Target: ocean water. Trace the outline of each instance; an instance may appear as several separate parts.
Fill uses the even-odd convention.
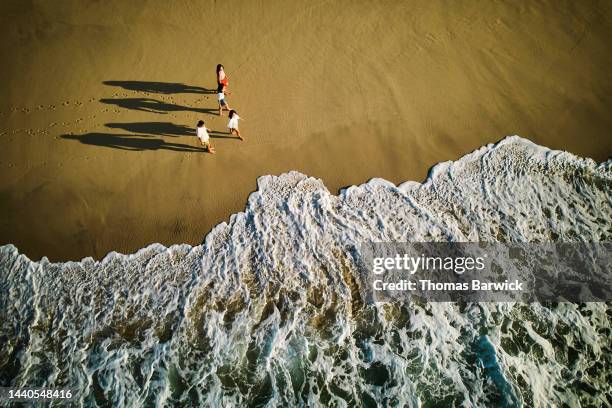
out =
[[[612,160],[601,164],[540,146],[514,135],[453,162],[437,164],[424,183],[408,182],[398,186],[379,178],[332,196],[321,181],[295,172],[261,177],[244,210],[210,232],[201,246],[177,245],[167,248],[157,243],[129,256],[111,252],[101,262],[90,259],[68,263],[32,262],[11,245],[0,247],[0,386],[71,388],[78,391],[78,404],[84,406],[157,406],[284,407],[288,406],[515,407],[611,407],[611,309],[607,303],[557,304],[493,303],[366,303],[360,293],[364,283],[356,272],[360,241],[480,241],[523,242],[610,241],[612,237]]]

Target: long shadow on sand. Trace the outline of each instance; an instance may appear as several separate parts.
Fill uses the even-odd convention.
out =
[[[194,127],[190,127],[182,125],[178,125],[170,122],[135,122],[133,123],[107,123],[105,126],[112,129],[119,129],[130,132],[148,136],[195,136],[196,135],[195,124]],[[234,139],[239,140],[239,138],[230,134],[217,131],[210,131],[208,135],[212,138]]]
[[[231,135],[228,133],[224,133],[216,131],[210,131],[212,132],[208,132],[210,137],[210,138],[229,139],[240,140],[237,136]]]
[[[115,105],[122,108],[153,113],[166,114],[169,112],[187,111],[201,113],[218,114],[218,109],[214,108],[195,108],[162,102],[154,99],[146,98],[124,98],[122,99],[100,99],[100,102],[107,104]]]
[[[162,136],[195,136],[195,127],[188,127],[183,125],[179,125],[169,122],[136,122],[134,123],[107,123],[105,126],[112,129],[120,129],[128,132]]]
[[[90,133],[79,135],[71,135],[65,134],[60,137],[68,140],[77,140],[84,144],[114,148],[124,150],[138,151],[151,150],[168,150],[182,152],[207,152],[202,148],[185,144],[175,143],[168,143],[161,139],[156,138],[152,136],[123,134]],[[195,145],[196,138],[194,136],[194,145]]]
[[[120,87],[129,90],[153,93],[170,94],[186,93],[205,94],[211,94],[216,93],[215,89],[210,89],[178,83],[155,82],[143,81],[102,81],[106,85]]]

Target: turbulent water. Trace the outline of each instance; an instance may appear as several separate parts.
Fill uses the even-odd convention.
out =
[[[0,247],[0,385],[78,389],[82,406],[330,406],[485,407],[611,406],[611,310],[606,303],[567,304],[483,303],[366,303],[361,295],[364,283],[355,269],[360,257],[359,243],[366,241],[482,241],[523,242],[610,241],[612,237],[612,161],[598,164],[563,152],[549,150],[515,136],[485,147],[458,160],[436,165],[424,183],[409,182],[398,186],[379,179],[343,190],[338,196],[330,194],[321,181],[296,173],[261,177],[245,211],[216,227],[199,247],[152,245],[132,255],[110,254],[100,262],[89,259],[67,263],[31,262],[11,245]]]

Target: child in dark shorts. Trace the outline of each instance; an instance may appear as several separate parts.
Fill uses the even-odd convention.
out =
[[[225,98],[226,98],[227,93],[226,92],[226,85],[223,83],[219,83],[218,86],[217,92],[219,107],[219,116],[222,116],[222,113],[223,109],[228,109],[226,110],[230,111],[230,108]]]

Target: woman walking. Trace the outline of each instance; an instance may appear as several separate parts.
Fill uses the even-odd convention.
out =
[[[217,84],[219,85],[223,84],[224,86],[228,86],[229,83],[228,78],[224,71],[224,68],[222,64],[218,64],[216,69],[217,79]]]

